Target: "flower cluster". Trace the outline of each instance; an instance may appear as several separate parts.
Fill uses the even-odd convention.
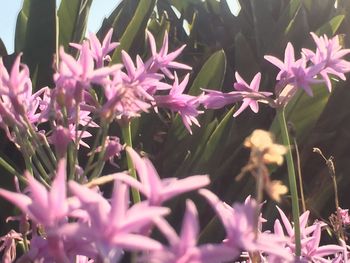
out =
[[[82,185],[74,181],[69,181],[66,189],[66,163],[64,159],[59,162],[50,191],[28,173],[24,174],[28,184],[25,193],[15,193],[0,188],[0,195],[17,206],[27,217],[32,226],[30,249],[19,258],[19,262],[74,262],[84,260],[91,262],[98,262],[102,259],[109,262],[118,262],[126,252],[137,253],[139,262],[225,262],[239,258],[242,252],[258,253],[260,258],[269,262],[294,262],[293,228],[284,213],[279,210],[287,235],[285,235],[280,220],[275,220],[274,233],[262,232],[261,225],[266,221],[261,216],[257,224],[255,217],[258,205],[254,199],[248,198],[244,204],[236,203],[231,207],[220,200],[215,194],[204,188],[199,191],[214,209],[226,230],[226,238],[220,243],[196,244],[200,228],[196,206],[188,199],[181,230],[178,235],[165,218],[171,212],[163,203],[183,193],[206,187],[210,182],[207,175],[196,175],[181,179],[171,178],[161,179],[149,159],[140,157],[132,148],[126,147],[138,172],[139,180],[133,179],[125,172],[108,175],[113,178],[114,187],[110,200],[106,198],[97,186]],[[319,246],[321,227],[326,224],[318,221],[308,227],[308,211],[300,217],[303,239],[303,250],[302,260],[319,260],[314,262],[333,262],[326,259],[325,256],[342,257],[345,252],[343,247],[336,245]],[[13,231],[3,238],[4,246],[6,256],[13,259],[15,240],[21,240],[26,233],[20,234]],[[142,202],[130,205],[129,198],[129,186],[139,188],[145,198]],[[156,227],[168,241],[167,246],[152,237],[152,231]]]
[[[142,114],[161,108],[177,113],[190,134],[192,124],[201,126],[197,118],[205,109],[217,109],[229,104],[243,101],[240,107],[234,114],[234,118],[248,108],[258,113],[260,101],[276,108],[284,107],[300,87],[312,96],[312,84],[324,83],[331,92],[331,75],[345,80],[345,75],[350,69],[350,63],[342,59],[350,50],[341,48],[338,37],[330,39],[311,34],[317,45],[316,52],[304,48],[299,59],[295,58],[293,45],[289,43],[286,48],[284,62],[272,56],[264,56],[267,60],[279,68],[274,93],[260,91],[261,73],[257,73],[249,85],[236,71],[235,91],[227,93],[205,89],[198,97],[185,93],[190,77],[189,73],[179,73],[190,71],[191,67],[176,61],[185,47],[169,52],[168,36],[165,32],[162,46],[158,50],[155,38],[150,32],[146,32],[151,56],[145,60],[138,56],[134,59],[124,50],[120,50],[121,64],[113,64],[110,55],[120,44],[112,41],[113,33],[111,29],[101,43],[93,33],[80,44],[70,44],[79,51],[76,59],[61,47],[57,56],[58,65],[53,76],[55,87],[45,87],[34,93],[28,67],[21,63],[21,53],[15,60],[11,70],[6,69],[0,57],[0,124],[7,136],[19,149],[25,162],[26,170],[23,176],[12,167],[6,166],[27,186],[22,191],[16,180],[16,193],[0,188],[0,196],[18,207],[22,215],[12,218],[20,221],[19,232],[12,230],[0,239],[4,262],[118,262],[130,253],[137,262],[201,263],[229,262],[247,259],[256,262],[348,262],[348,250],[342,239],[339,245],[320,245],[321,231],[325,223],[317,221],[310,225],[308,210],[299,217],[300,224],[292,224],[282,210],[278,208],[281,219],[275,221],[273,231],[263,229],[266,220],[262,216],[262,191],[257,191],[256,200],[249,196],[244,203],[227,204],[212,192],[204,188],[210,185],[210,175],[194,175],[180,179],[160,177],[151,160],[137,153],[131,146],[130,121]],[[259,180],[264,179],[259,189],[265,189],[272,199],[278,202],[289,189],[277,180],[270,180],[267,164],[281,164],[288,148],[274,143],[271,134],[258,130],[245,140],[244,145],[251,148],[251,159],[246,168]],[[169,201],[193,190],[205,199],[223,226],[226,235],[216,243],[203,243],[200,239],[200,213],[192,199],[187,199],[180,231],[169,223],[167,216],[174,212],[167,206]],[[125,154],[130,170],[104,175],[104,166],[108,160],[116,169],[120,168],[115,160]],[[350,222],[347,210],[337,208],[342,227]],[[297,225],[301,231],[301,256],[297,249]],[[121,129],[123,140],[110,132],[116,126]],[[111,194],[100,185],[114,183]],[[89,149],[82,162],[80,146]],[[18,243],[24,246],[18,259],[16,252]]]
[[[311,86],[318,83],[325,83],[329,91],[332,91],[331,76],[346,80],[344,73],[350,72],[350,63],[344,59],[344,56],[350,53],[350,49],[343,49],[339,42],[339,37],[336,36],[329,40],[327,36],[318,37],[312,32],[311,34],[316,44],[316,51],[302,48],[301,57],[296,59],[293,45],[288,43],[284,53],[284,62],[274,56],[266,55],[264,58],[275,66],[280,70],[276,77],[276,83],[274,91],[275,98],[272,98],[272,93],[261,91],[259,89],[261,78],[261,73],[257,73],[249,85],[243,80],[237,71],[235,75],[237,81],[234,85],[235,90],[228,93],[203,89],[206,93],[201,100],[206,109],[216,109],[242,100],[242,106],[234,113],[234,118],[249,106],[254,113],[259,111],[258,102],[267,103],[272,107],[277,108],[284,107],[291,99],[299,89],[302,89],[310,96],[314,95]]]

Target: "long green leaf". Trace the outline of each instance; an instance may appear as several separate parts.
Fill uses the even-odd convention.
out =
[[[315,32],[317,35],[321,35],[326,34],[330,36],[332,36],[335,34],[345,18],[345,15],[339,15],[334,17],[329,21],[322,26]]]
[[[226,69],[226,58],[224,50],[219,50],[209,57],[209,58],[205,63],[196,77],[190,89],[189,90],[188,94],[196,96],[203,92],[200,88],[205,88],[218,90],[221,89]]]
[[[52,78],[53,72],[53,58],[56,51],[56,5],[55,0],[29,0],[29,8],[27,26],[25,34],[25,44],[23,48],[23,59],[30,69],[31,75],[32,77],[36,70],[38,71],[37,77],[37,81],[34,86],[34,89],[45,86],[51,86],[53,82]]]
[[[120,40],[120,44],[113,54],[111,63],[113,64],[117,63],[121,61],[121,50],[125,50],[125,51],[129,52],[132,47],[139,42],[141,38],[144,34],[147,23],[155,5],[156,0],[140,0],[139,4],[133,17]]]
[[[79,43],[83,38],[85,34],[89,11],[93,0],[62,0],[57,13],[59,25],[59,44],[67,48],[70,42],[75,42]]]
[[[6,56],[7,54],[7,52],[6,47],[1,38],[0,39],[0,57]]]
[[[243,78],[248,79],[252,79],[255,74],[259,71],[259,66],[257,63],[257,59],[249,43],[243,34],[239,33],[238,33],[235,38],[235,66]]]
[[[30,0],[24,0],[23,3],[22,8],[19,13],[17,17],[16,27],[15,34],[15,41],[14,45],[15,49],[15,53],[18,53],[22,51],[25,45],[26,32],[27,28],[28,16],[29,12]]]

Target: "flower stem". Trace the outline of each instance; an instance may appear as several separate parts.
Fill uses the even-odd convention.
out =
[[[122,125],[122,134],[124,141],[128,147],[129,146],[132,147],[131,125],[131,121],[129,121],[126,125]],[[127,161],[128,167],[130,171],[130,174],[133,178],[137,179],[136,171],[133,164],[129,154],[127,154]],[[131,189],[132,193],[133,201],[134,204],[137,203],[141,202],[140,194],[138,190],[134,188]]]
[[[1,157],[0,158],[0,166],[1,166],[6,170],[13,175],[14,175],[22,182],[26,182],[26,181],[22,176],[11,164]]]
[[[292,152],[290,146],[290,141],[285,116],[284,108],[277,110],[277,114],[280,126],[282,139],[284,145],[287,146],[287,150],[286,157],[288,172],[289,185],[291,194],[292,206],[292,210],[294,226],[295,238],[295,252],[297,257],[300,257],[301,253],[301,236],[300,232],[299,211],[299,204],[297,188],[295,171],[294,166]]]
[[[89,178],[90,181],[96,178],[101,176],[105,163],[105,159],[104,159],[106,151],[106,140],[108,136],[109,126],[109,124],[105,125],[102,125],[101,146],[96,163],[96,164],[92,165],[94,166],[94,170],[93,170],[91,175]]]

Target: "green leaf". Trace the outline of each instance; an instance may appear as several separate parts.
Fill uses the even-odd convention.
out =
[[[169,19],[165,11],[161,17],[160,23],[157,19],[152,19],[149,24],[148,26],[148,30],[151,32],[155,39],[157,47],[161,46],[163,42],[164,36],[166,31],[169,32],[169,28],[170,24]]]
[[[111,64],[119,63],[121,60],[121,51],[124,50],[128,53],[133,46],[133,45],[138,44],[144,35],[146,26],[150,16],[154,8],[156,0],[140,0],[139,4],[133,17],[120,40],[120,44],[114,52],[112,58]]]
[[[188,93],[190,95],[196,96],[202,93],[201,88],[205,88],[217,90],[220,90],[223,82],[224,77],[226,70],[226,58],[224,50],[219,50],[210,56],[209,58],[202,67],[200,71],[197,75]]]
[[[234,108],[233,106],[232,109],[226,113],[225,117],[221,121],[210,136],[208,140],[203,143],[205,144],[200,145],[198,153],[201,156],[195,156],[199,159],[195,165],[195,169],[196,171],[200,169],[205,170],[211,167],[215,167],[215,165],[220,159],[223,153],[223,146],[227,140],[227,136],[229,133],[230,127],[234,120],[233,116]]]
[[[329,36],[333,36],[335,34],[345,18],[345,15],[340,15],[333,17],[330,21],[326,23],[318,29],[315,33],[320,36],[321,35],[325,34]]]
[[[37,81],[34,85],[34,91],[40,87],[53,85],[52,75],[53,77],[53,59],[56,52],[56,5],[55,0],[29,0],[29,8],[26,32],[25,35],[25,43],[23,47],[23,61],[29,66],[32,77],[37,67],[38,70]]]
[[[274,36],[281,37],[290,23],[296,16],[300,9],[301,5],[300,0],[293,0],[288,2],[288,4],[283,11],[274,27]],[[271,43],[276,40],[272,39],[271,38]]]
[[[200,158],[201,158],[201,154],[205,148],[208,140],[218,124],[217,120],[215,118],[212,122],[198,130],[198,133],[193,135],[195,138],[188,138],[184,144],[188,146],[186,151],[187,153],[183,162],[177,167],[176,172],[174,176],[179,178],[184,177],[193,172],[194,166],[194,162]]]
[[[65,46],[63,48],[68,48],[70,42],[80,43],[83,39],[85,34],[87,22],[89,11],[93,0],[62,0],[57,13],[59,25],[59,45]]]
[[[255,34],[256,49],[258,56],[264,55],[265,49],[266,51],[267,46],[270,42],[272,37],[271,25],[273,25],[275,21],[273,19],[268,9],[268,5],[266,4],[267,0],[250,0],[252,12],[253,22],[254,26]]]
[[[107,33],[110,28],[113,28],[119,32],[119,29],[116,29],[116,25],[118,25],[121,23],[117,23],[119,17],[124,9],[125,1],[123,1],[119,3],[119,4],[112,12],[108,17],[104,18],[101,28],[98,30],[97,35],[97,36],[101,38]]]
[[[235,67],[239,72],[244,79],[252,79],[255,74],[259,71],[259,65],[257,64],[257,60],[255,55],[244,35],[240,33],[238,33],[235,38]]]
[[[7,52],[6,47],[1,38],[0,39],[0,57],[6,56],[7,54]]]
[[[24,0],[23,3],[22,8],[19,13],[17,17],[16,27],[15,34],[15,46],[14,44],[15,53],[19,53],[19,52],[23,51],[25,44],[26,32],[27,28],[28,16],[29,12],[30,0]]]

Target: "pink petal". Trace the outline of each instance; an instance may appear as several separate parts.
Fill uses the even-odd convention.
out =
[[[192,176],[172,182],[170,185],[164,186],[162,196],[162,200],[163,202],[175,196],[180,194],[198,189],[208,185],[210,182],[209,176],[207,175],[195,175],[197,176]]]
[[[183,221],[181,231],[180,238],[181,236],[181,241],[180,246],[184,248],[186,248],[195,247],[197,242],[197,236],[199,232],[199,230],[198,213],[195,205],[191,200],[187,200],[186,203],[186,210]]]
[[[115,245],[120,246],[128,250],[136,251],[141,250],[158,250],[162,248],[162,246],[159,242],[147,237],[139,235],[133,234],[119,234],[112,238],[112,241]]]

